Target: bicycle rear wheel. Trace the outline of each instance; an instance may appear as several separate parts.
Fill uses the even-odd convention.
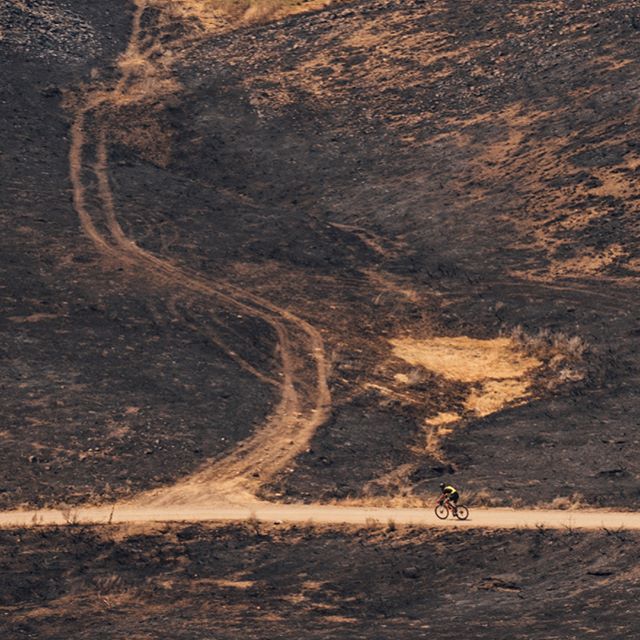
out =
[[[449,511],[447,507],[443,505],[437,505],[435,508],[435,514],[438,518],[443,520],[447,518],[449,514]]]
[[[469,511],[467,507],[463,505],[458,505],[456,511],[456,517],[460,520],[465,520],[467,519],[469,515]]]

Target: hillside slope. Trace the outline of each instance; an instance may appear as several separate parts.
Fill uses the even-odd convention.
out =
[[[625,2],[350,2],[261,24],[204,21],[194,2],[101,3],[35,0],[3,6],[0,121],[7,134],[2,141],[2,306],[3,506],[108,500],[167,485],[202,469],[212,486],[240,475],[243,488],[271,498],[315,500],[414,500],[445,475],[493,504],[550,502],[557,498],[635,506],[638,501],[638,223],[638,15]],[[498,374],[491,363],[507,361],[510,371]]]

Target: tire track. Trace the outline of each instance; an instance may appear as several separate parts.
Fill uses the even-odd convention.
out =
[[[486,278],[471,287],[476,292],[488,292],[494,289],[504,288],[517,295],[525,295],[535,298],[543,298],[553,294],[558,298],[576,302],[587,296],[587,302],[592,304],[594,299],[599,301],[600,308],[618,313],[626,310],[624,304],[630,308],[637,307],[640,303],[638,297],[627,287],[609,284],[609,291],[599,291],[595,287],[590,287],[588,282],[553,283],[544,281],[533,281],[521,279],[495,278]],[[448,299],[461,298],[469,298],[469,291],[447,291],[446,295]]]

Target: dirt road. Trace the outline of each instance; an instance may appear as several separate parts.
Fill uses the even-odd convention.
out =
[[[605,527],[609,529],[640,529],[640,513],[599,510],[562,511],[558,510],[510,509],[489,509],[473,508],[468,521],[438,520],[432,509],[290,504],[274,504],[256,501],[250,504],[240,504],[152,506],[124,505],[80,508],[76,510],[66,511],[52,509],[37,511],[12,511],[0,512],[0,528],[39,525],[80,523],[84,524],[166,522],[240,521],[252,518],[264,523],[309,523],[334,525],[351,524],[359,525],[370,524],[374,521],[384,525],[392,521],[397,525],[406,524],[429,527],[454,527],[498,529],[531,528],[540,527],[558,529],[571,528],[596,530]]]

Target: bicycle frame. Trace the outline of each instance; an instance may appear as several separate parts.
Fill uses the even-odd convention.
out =
[[[451,513],[455,515],[457,507],[446,498],[439,498],[437,501],[435,506],[442,504],[447,507],[447,508]]]

